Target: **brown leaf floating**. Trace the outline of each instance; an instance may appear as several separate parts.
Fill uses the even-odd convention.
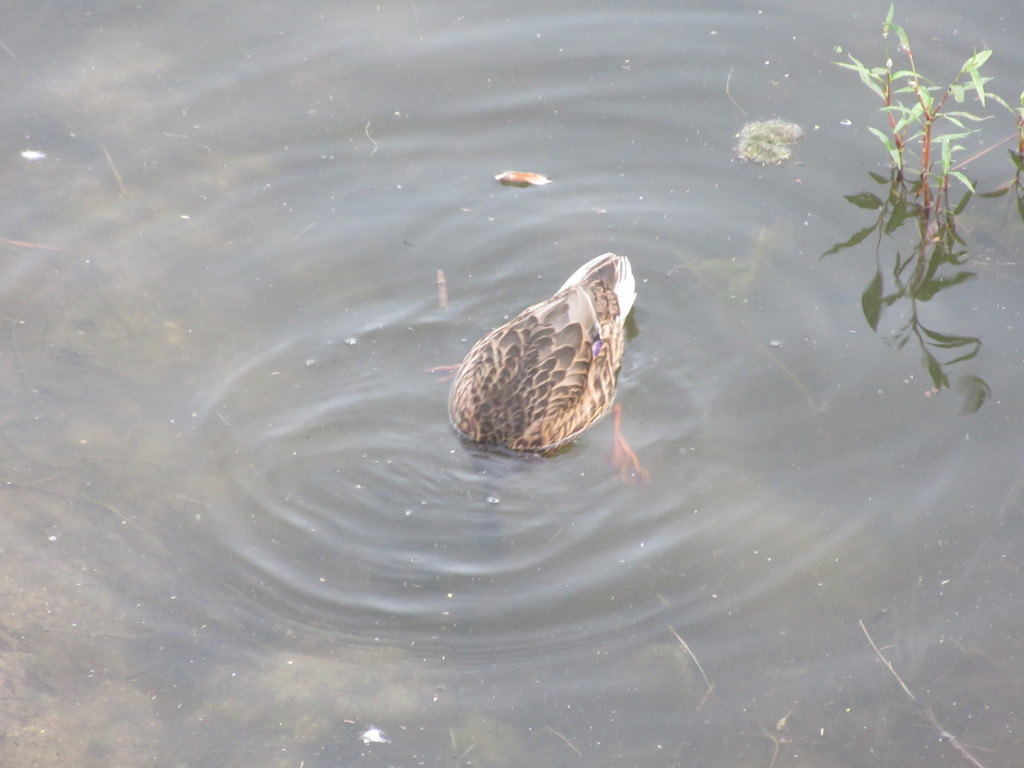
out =
[[[541,174],[529,172],[511,171],[505,171],[495,176],[495,179],[502,184],[508,186],[526,187],[531,186],[540,186],[552,183],[549,178]]]

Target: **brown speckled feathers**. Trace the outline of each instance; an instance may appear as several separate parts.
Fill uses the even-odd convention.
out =
[[[595,258],[577,270],[553,297],[530,307],[477,342],[461,364],[452,387],[449,406],[451,420],[458,433],[470,440],[518,451],[549,452],[569,442],[607,412],[613,402],[624,345],[622,324],[635,299],[635,283],[628,259],[609,253]]]

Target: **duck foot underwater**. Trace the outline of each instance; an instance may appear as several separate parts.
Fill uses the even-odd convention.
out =
[[[622,408],[621,404],[615,404],[613,413],[614,435],[611,463],[618,471],[621,478],[628,483],[645,483],[650,481],[650,475],[647,469],[642,465],[623,434],[621,428],[621,418]]]

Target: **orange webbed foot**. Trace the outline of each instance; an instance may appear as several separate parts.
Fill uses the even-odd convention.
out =
[[[621,404],[615,404],[613,414],[614,440],[612,454],[612,463],[616,468],[624,481],[631,484],[645,483],[650,481],[649,473],[641,464],[638,458],[623,435],[621,429],[621,415],[622,409]]]

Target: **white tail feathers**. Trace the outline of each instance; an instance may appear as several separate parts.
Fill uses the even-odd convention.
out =
[[[619,322],[622,323],[631,309],[636,297],[635,281],[629,260],[625,257],[609,252],[594,258],[583,265],[572,274],[561,287],[560,291],[572,285],[594,279],[603,280],[612,287],[618,298],[619,304]]]

